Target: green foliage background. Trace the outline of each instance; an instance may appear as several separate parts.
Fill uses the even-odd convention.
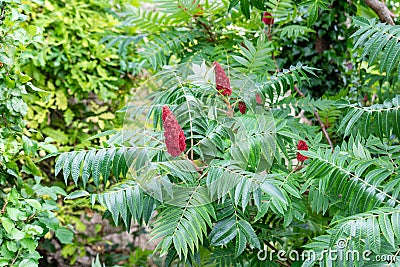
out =
[[[400,124],[399,73],[400,52],[398,26],[382,25],[364,1],[290,0],[275,1],[245,0],[218,1],[180,0],[144,1],[68,0],[0,1],[1,16],[0,40],[0,113],[0,266],[38,266],[40,257],[55,253],[54,242],[61,245],[61,255],[73,266],[81,256],[96,257],[83,247],[101,241],[101,225],[96,228],[96,236],[88,236],[82,220],[90,209],[103,213],[105,218],[126,228],[135,223],[149,226],[151,237],[161,241],[153,252],[135,247],[118,255],[112,254],[118,243],[99,257],[108,265],[143,266],[150,263],[159,264],[161,254],[166,265],[205,266],[265,266],[256,254],[264,245],[278,249],[315,250],[318,255],[344,238],[348,244],[344,249],[371,250],[376,255],[387,254],[399,258],[400,222],[399,210],[400,178],[398,173]],[[192,187],[204,186],[213,192],[213,200],[206,204],[201,190],[188,197],[184,190],[176,197],[186,205],[179,207],[161,202],[140,186],[140,178],[157,178],[158,174],[170,182]],[[173,161],[165,152],[160,121],[162,105],[170,106],[187,135],[188,156]],[[240,139],[235,123],[242,123],[249,132],[261,132],[255,121],[266,113],[274,115],[276,131],[276,155],[267,163],[268,146],[263,138]],[[221,62],[231,79],[234,95],[226,100],[217,94],[208,70],[214,61]],[[144,115],[135,123],[149,127],[135,132],[131,139],[124,137],[122,129],[125,112]],[[326,258],[321,262],[286,262],[292,266],[330,265],[335,266],[367,266],[365,262],[332,262]],[[297,140],[306,140],[311,150],[302,153],[310,158],[302,165],[295,161]],[[125,106],[135,93],[146,95],[148,89],[150,98],[139,98],[142,107]],[[274,19],[274,25],[265,25],[261,20],[264,11],[270,12]],[[323,135],[320,123],[324,124],[333,143],[333,150]],[[239,113],[237,107],[240,100],[248,106],[246,114]],[[386,1],[392,12],[399,12],[394,1]],[[276,257],[266,262],[272,266],[283,265]],[[212,188],[214,180],[226,187]],[[92,266],[102,266],[98,256]],[[216,106],[214,113],[203,107]],[[256,94],[261,97],[263,104],[257,103]],[[150,77],[144,87],[139,86]],[[60,155],[55,163],[53,155]]]
[[[58,208],[56,203],[58,195],[65,196],[66,192],[62,188],[55,186],[48,187],[40,184],[43,173],[34,163],[40,157],[39,152],[56,152],[57,148],[46,140],[35,141],[29,138],[30,134],[24,119],[28,111],[28,104],[24,101],[25,97],[37,95],[44,91],[33,85],[30,77],[21,71],[19,62],[30,55],[28,47],[36,42],[39,33],[36,27],[26,23],[32,7],[19,1],[10,1],[6,3],[1,0],[1,41],[0,60],[1,64],[0,75],[0,109],[2,118],[0,124],[0,199],[0,219],[1,223],[0,232],[0,266],[37,266],[41,256],[36,249],[40,239],[51,231],[55,233],[59,241],[63,244],[72,242],[72,231],[60,224],[55,212]]]
[[[121,124],[121,119],[114,113],[123,106],[132,83],[130,78],[119,69],[119,57],[113,48],[106,49],[105,45],[100,43],[103,36],[112,32],[119,33],[116,27],[119,23],[118,16],[111,10],[112,4],[108,1],[101,0],[97,1],[46,1],[41,5],[33,6],[34,11],[31,15],[31,20],[43,33],[41,40],[30,47],[30,56],[26,58],[23,70],[31,76],[36,86],[46,89],[46,93],[27,99],[29,109],[27,114],[28,126],[38,130],[39,134],[37,138],[41,135],[50,137],[60,145],[65,146],[81,147],[90,146],[92,142],[86,141],[89,137],[102,131],[118,128]]]

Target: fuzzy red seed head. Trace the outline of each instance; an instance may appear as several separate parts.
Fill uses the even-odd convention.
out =
[[[257,93],[256,96],[256,103],[259,104],[263,104],[263,101],[261,96]]]
[[[264,24],[269,25],[273,25],[274,23],[274,18],[273,18],[271,13],[267,12],[264,12],[263,15],[262,20]]]
[[[186,150],[186,138],[182,129],[180,129],[179,136],[179,141],[178,139],[180,151],[183,152]]]
[[[162,115],[163,125],[165,132],[164,131],[165,142],[167,149],[168,153],[175,157],[177,156],[186,149],[186,142],[185,144],[186,139],[183,131],[170,109],[166,106],[164,106]]]
[[[242,101],[241,100],[238,104],[239,111],[243,114],[245,114],[247,108],[246,104]]]
[[[217,62],[212,63],[215,67],[215,72],[216,88],[221,94],[225,96],[229,96],[232,94],[232,90],[230,85],[230,81],[224,70],[221,65]]]
[[[308,151],[308,146],[306,142],[302,140],[299,140],[298,144],[297,145],[297,150]],[[301,155],[298,151],[296,155],[298,161],[302,162],[306,160],[307,159],[309,158],[306,156]]]
[[[163,123],[164,123],[167,117],[171,114],[172,114],[172,113],[168,106],[163,106],[162,111],[162,119]]]

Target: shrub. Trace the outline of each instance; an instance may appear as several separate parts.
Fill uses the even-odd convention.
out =
[[[20,70],[19,66],[21,58],[29,57],[28,45],[35,43],[37,28],[26,23],[27,15],[30,11],[30,6],[19,1],[0,2],[1,17],[0,22],[2,26],[0,30],[1,41],[0,58],[0,111],[2,117],[0,121],[0,219],[0,266],[38,266],[38,261],[41,257],[36,250],[39,240],[51,230],[55,232],[61,242],[67,243],[72,236],[72,232],[59,224],[58,220],[53,212],[57,209],[56,199],[58,195],[67,195],[60,187],[45,187],[40,184],[42,174],[35,164],[35,160],[39,158],[38,151],[56,152],[56,148],[47,142],[35,142],[28,137],[28,131],[24,117],[27,113],[27,105],[23,97],[32,97],[42,90],[30,83],[31,78]]]
[[[99,132],[111,129],[120,125],[121,119],[114,113],[125,104],[125,97],[129,91],[131,83],[129,78],[119,68],[119,58],[115,49],[106,49],[105,45],[100,43],[101,38],[108,32],[115,31],[115,27],[119,22],[112,10],[113,5],[110,1],[102,0],[94,1],[45,1],[43,5],[35,5],[30,21],[43,31],[43,39],[30,47],[31,55],[26,62],[24,70],[32,76],[33,80],[37,86],[46,90],[46,94],[39,95],[28,100],[29,106],[27,117],[29,121],[28,126],[37,130],[45,136],[53,138],[57,144],[64,146],[76,146],[81,147],[90,146],[92,142],[87,140],[91,136]]]

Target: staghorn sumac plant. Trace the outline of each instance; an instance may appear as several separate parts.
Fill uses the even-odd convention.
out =
[[[375,19],[353,18],[356,30],[348,29],[350,14],[367,14],[363,1],[278,1],[236,0],[226,1],[168,0],[152,1],[157,5],[119,10],[127,1],[40,1],[5,0],[0,2],[0,212],[0,266],[37,266],[41,256],[36,248],[43,240],[55,235],[62,244],[73,243],[73,234],[64,215],[83,205],[78,202],[58,212],[61,202],[58,196],[67,194],[57,186],[45,187],[37,162],[49,158],[44,154],[57,151],[51,140],[37,141],[39,128],[58,143],[76,145],[75,140],[82,140],[81,146],[102,145],[59,155],[55,168],[57,173],[61,172],[69,188],[80,188],[67,198],[87,197],[105,207],[115,223],[129,228],[132,223],[148,225],[153,239],[159,241],[158,252],[166,257],[166,265],[211,266],[309,266],[317,264],[324,266],[392,266],[399,262],[400,146],[400,98],[394,94],[398,92],[400,51],[398,26],[384,25]],[[123,128],[99,134],[100,142],[83,141],[87,135],[99,129],[80,125],[93,125],[109,130],[113,116],[106,108],[124,103],[124,77],[141,79],[155,73],[153,77],[137,91],[129,105],[124,109],[125,123]],[[340,90],[346,86],[352,90],[342,92],[330,100],[312,98],[303,92]],[[125,19],[122,26],[111,31],[118,36],[104,38],[108,45],[99,42],[107,25],[115,25],[120,14]],[[314,69],[300,65],[290,66],[299,60],[323,68],[310,83]],[[75,242],[62,251],[73,256],[71,265],[78,255]],[[331,258],[327,252],[339,249],[346,257]],[[136,251],[130,258],[146,258],[148,251]],[[84,238],[79,243],[88,247],[94,240]],[[356,40],[354,50],[348,37],[352,32]],[[99,102],[93,93],[115,104]],[[44,39],[34,25],[44,27]],[[86,96],[95,101],[90,103],[80,102]],[[392,11],[396,1],[386,1]],[[37,3],[35,12],[31,13],[31,2]],[[72,137],[62,134],[68,126]],[[116,132],[107,142],[103,142],[107,135]],[[121,59],[122,73],[116,61]],[[357,50],[362,56],[355,60]],[[280,249],[287,253],[275,254]],[[368,94],[358,95],[358,90]]]
[[[145,99],[140,92],[125,109],[125,124],[122,131],[110,138],[108,145],[103,148],[64,153],[57,159],[56,172],[62,171],[66,182],[71,175],[75,183],[88,191],[79,191],[75,196],[91,195],[93,203],[98,201],[107,207],[116,223],[122,222],[128,227],[132,222],[152,224],[152,238],[162,238],[158,246],[159,251],[171,261],[178,259],[193,262],[202,248],[208,251],[207,259],[215,261],[214,247],[228,246],[240,260],[244,260],[250,255],[255,258],[263,241],[256,233],[263,230],[255,223],[267,218],[266,212],[270,209],[276,218],[283,218],[291,206],[291,196],[300,197],[299,186],[296,181],[288,182],[285,178],[290,172],[291,167],[284,167],[284,158],[294,158],[296,151],[296,140],[301,139],[299,135],[292,133],[284,120],[276,119],[273,111],[256,100],[257,96],[266,98],[275,92],[275,84],[269,81],[259,84],[239,71],[217,64],[187,64],[164,71],[147,82],[146,87],[161,86],[160,90]],[[278,94],[287,86],[294,90],[286,80],[288,75],[301,85],[303,79],[308,79],[306,72],[312,73],[313,69],[299,64],[288,72],[277,75],[272,79],[279,81],[282,87]],[[302,212],[296,211],[289,215],[288,223]],[[283,144],[281,152],[278,143]],[[284,136],[296,137],[291,140]],[[291,151],[287,151],[285,147],[291,147]]]
[[[357,251],[370,250],[372,256],[381,253],[396,256],[392,249],[398,242],[399,210],[396,206],[399,201],[396,186],[398,176],[394,167],[398,162],[398,141],[392,137],[393,146],[385,147],[378,137],[355,134],[332,150],[327,140],[323,139],[325,131],[323,127],[304,124],[291,114],[293,110],[302,109],[311,116],[318,111],[335,107],[347,110],[350,117],[355,106],[347,102],[315,99],[299,94],[296,88],[309,79],[307,74],[313,75],[313,69],[299,64],[262,82],[235,69],[217,63],[183,64],[173,68],[167,68],[146,82],[142,88],[160,88],[154,94],[144,95],[145,90],[139,90],[125,109],[125,124],[123,129],[111,137],[104,147],[61,154],[57,161],[56,172],[62,171],[64,179],[83,189],[71,194],[69,198],[89,196],[93,204],[98,202],[107,208],[116,224],[123,224],[128,228],[133,223],[150,225],[150,238],[159,240],[157,251],[166,256],[167,266],[182,262],[194,266],[226,266],[239,265],[262,266],[266,261],[273,265],[288,265],[298,263],[308,266],[322,258],[321,264],[330,260],[323,251],[338,248],[351,252],[356,244]],[[281,259],[270,250],[295,250],[299,254],[312,250],[315,257]],[[391,100],[391,108],[378,111],[387,113],[387,119],[399,114],[399,97]],[[387,121],[378,125],[397,135],[395,125]],[[393,151],[397,161],[390,162],[384,155],[385,148]],[[380,116],[377,110],[364,109],[374,116]],[[350,234],[352,227],[359,227],[355,236]],[[366,243],[360,243],[357,234],[366,238]],[[370,155],[372,151],[383,157],[375,158]],[[386,164],[387,169],[382,169],[379,164]],[[229,88],[230,94],[220,93]],[[261,256],[265,253],[273,253],[268,257]],[[361,117],[365,113],[356,110]],[[347,127],[344,136],[349,134]]]
[[[266,36],[260,33],[256,46],[246,39],[239,48],[242,55],[233,54],[215,63],[213,59],[206,62],[184,63],[174,66],[166,66],[138,89],[130,104],[121,111],[125,113],[124,128],[113,136],[101,147],[60,154],[55,167],[57,173],[61,172],[66,182],[81,188],[68,197],[89,197],[93,204],[97,202],[107,208],[115,223],[128,227],[133,223],[149,225],[151,239],[159,241],[157,251],[166,258],[166,265],[211,266],[314,266],[365,266],[369,260],[386,255],[386,264],[393,264],[398,258],[400,219],[400,177],[398,171],[400,160],[400,100],[399,95],[382,103],[366,107],[346,97],[338,100],[316,99],[302,93],[302,88],[316,69],[299,64],[272,74],[266,60],[271,52],[264,45]],[[341,121],[338,126],[338,138],[332,142],[323,119],[318,115],[323,112],[339,112]],[[339,250],[344,253],[362,255],[367,250],[369,259],[329,258],[328,250]],[[154,59],[154,69],[167,62],[165,56]],[[144,93],[150,88],[158,89],[149,96]],[[366,28],[374,26],[373,21],[368,26],[365,22],[359,26]],[[281,250],[291,254],[274,253]],[[267,55],[262,61],[259,55]]]

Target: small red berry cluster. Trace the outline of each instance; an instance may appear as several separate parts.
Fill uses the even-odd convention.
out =
[[[307,143],[303,140],[299,140],[297,146],[297,150],[302,151],[308,151],[308,147]],[[297,152],[296,156],[298,161],[303,162],[307,159],[308,159],[308,157],[301,154],[299,153],[301,152]]]

